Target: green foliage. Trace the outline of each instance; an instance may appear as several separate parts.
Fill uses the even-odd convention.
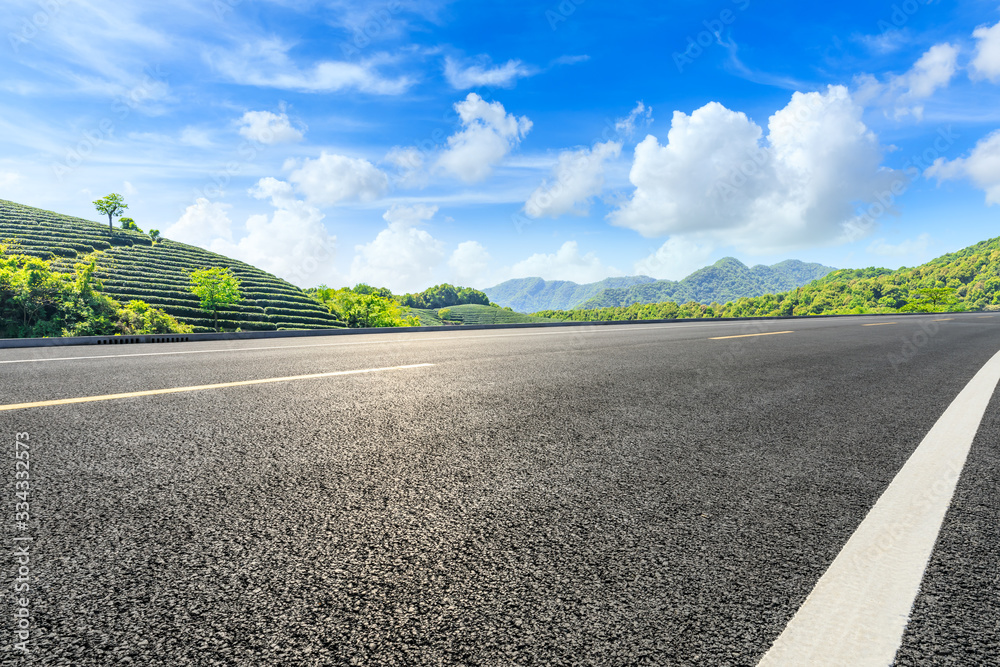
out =
[[[228,266],[240,280],[244,301],[220,310],[218,316],[219,328],[251,330],[338,328],[343,326],[325,307],[309,297],[298,288],[250,265],[196,247],[173,241],[154,243],[151,235],[115,228],[112,236],[104,225],[10,202],[0,199],[0,239],[16,239],[21,253],[52,261],[52,270],[72,275],[76,261],[97,250],[101,251],[93,277],[101,283],[96,289],[122,303],[135,299],[140,299],[195,327],[197,331],[212,331],[214,322],[200,308],[199,299],[188,290],[190,270],[213,266]]]
[[[938,258],[921,266],[894,271],[878,268],[836,271],[805,286],[782,293],[733,300],[723,305],[691,303],[681,305],[664,303],[586,310],[542,311],[537,314],[564,320],[615,320],[705,317],[740,317],[911,312],[978,311],[1000,305],[1000,238],[995,238]]]
[[[796,288],[833,271],[832,267],[789,260],[770,266],[757,265],[751,268],[728,256],[710,266],[700,269],[680,281],[658,280],[644,276],[608,278],[596,283],[581,285],[566,281],[546,281],[539,278],[527,278],[508,281],[485,291],[492,300],[512,306],[517,310],[528,311],[570,309],[588,309],[636,304],[649,304],[670,301],[680,304],[694,301],[707,304],[717,300],[723,302],[746,296],[757,296]]]
[[[490,301],[484,292],[467,287],[457,287],[450,284],[440,284],[427,289],[420,293],[412,293],[398,297],[398,301],[405,306],[423,309],[438,309],[456,305],[471,304],[489,305]]]
[[[394,296],[388,288],[377,288],[364,283],[360,283],[354,287],[352,291],[356,294],[369,295],[374,295],[393,300]]]
[[[451,310],[448,308],[442,308],[437,311],[437,317],[441,320],[448,320],[451,314]]]
[[[218,311],[222,308],[238,303],[243,299],[240,290],[240,281],[229,268],[219,267],[211,267],[207,269],[192,271],[190,275],[190,291],[199,298],[201,309],[212,315],[215,322],[215,328],[218,332]]]
[[[931,288],[921,288],[913,291],[914,300],[911,301],[902,308],[902,312],[938,312],[950,310],[954,310],[954,306],[959,303],[955,289],[950,287],[935,287]]]
[[[0,336],[5,338],[189,332],[190,328],[158,309],[151,308],[143,302],[135,301],[124,307],[116,301],[98,292],[100,282],[94,277],[97,261],[96,255],[89,256],[86,262],[76,264],[74,274],[52,271],[51,262],[39,258],[12,252],[7,245],[0,245]]]
[[[159,243],[162,239],[159,230],[155,229],[151,229],[148,234],[151,240],[152,244]]]
[[[122,217],[119,221],[122,229],[142,233],[142,231],[133,219],[129,217]]]
[[[324,285],[306,292],[328,307],[329,311],[351,328],[393,327],[419,326],[419,318],[407,314],[406,310],[394,299],[389,291],[384,288],[375,288],[362,284],[352,289],[348,288],[332,289]]]
[[[93,202],[98,212],[109,217],[109,228],[113,233],[113,217],[118,217],[129,207],[124,202],[123,197],[119,194],[113,193]]]

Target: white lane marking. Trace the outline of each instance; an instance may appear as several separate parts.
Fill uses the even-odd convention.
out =
[[[0,405],[0,411],[7,411],[52,406],[140,397],[216,389],[312,379],[400,370],[435,366],[431,363],[422,363],[407,365],[320,373],[301,375],[238,381],[212,384],[169,388],[122,393],[47,400],[15,404]]]
[[[555,331],[519,333],[515,334],[476,334],[472,332],[462,332],[468,335],[464,335],[406,338],[388,338],[375,340],[347,341],[331,343],[222,348],[214,349],[169,351],[131,354],[87,355],[47,358],[6,360],[0,360],[0,364],[61,361],[75,360],[178,355],[185,354],[224,353],[270,350],[380,344],[427,341],[432,340],[447,340],[550,335],[563,335],[571,333],[603,333],[607,332],[701,327],[708,326],[734,326],[745,322],[689,324],[615,327],[611,326],[585,327],[569,327]]]
[[[941,416],[887,488],[759,664],[763,666],[840,665],[886,667],[894,660],[925,570],[965,461],[986,409],[1000,379],[1000,352],[985,364]]]

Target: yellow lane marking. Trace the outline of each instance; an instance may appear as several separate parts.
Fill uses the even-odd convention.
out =
[[[897,322],[881,322],[883,323],[878,323],[864,324],[861,326],[877,326],[890,325],[897,324]]]
[[[81,397],[14,404],[0,405],[0,411],[4,411],[110,400],[215,389],[271,383],[379,372],[435,366],[431,363],[424,363],[389,367],[342,371],[264,379],[250,380],[204,385],[180,387],[113,394]]]
[[[793,333],[793,331],[782,331],[778,332],[773,332],[761,333],[749,334],[715,337],[709,338],[709,340],[716,340],[738,338],[759,336],[763,336],[783,334]]]
[[[953,320],[955,318],[940,318],[942,319],[937,319],[933,320],[934,322],[947,321]]]

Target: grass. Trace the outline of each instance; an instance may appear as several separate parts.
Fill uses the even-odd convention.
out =
[[[52,269],[72,273],[74,264],[90,253],[99,252],[97,276],[103,283],[103,292],[123,303],[137,298],[163,310],[200,331],[212,330],[212,317],[199,308],[199,300],[188,289],[190,271],[214,266],[227,267],[239,278],[244,301],[219,311],[219,326],[223,329],[262,330],[336,328],[344,326],[327,309],[293,285],[248,264],[196,247],[169,240],[153,244],[147,235],[115,228],[113,235],[106,224],[66,216],[0,199],[0,242],[16,241],[19,252],[52,261]]]

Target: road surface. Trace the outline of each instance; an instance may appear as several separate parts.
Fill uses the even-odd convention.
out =
[[[0,350],[0,431],[4,444],[5,611],[0,618],[0,662],[13,665],[468,665],[755,665],[765,656],[934,424],[1000,348],[1000,313],[747,322],[695,322],[530,330],[460,331],[129,346]],[[940,527],[895,660],[898,665],[987,664],[1000,654],[1000,402],[989,401]],[[18,452],[29,464],[30,492],[17,498]],[[865,595],[865,582],[850,580],[848,599]],[[27,631],[27,654],[14,646]]]

